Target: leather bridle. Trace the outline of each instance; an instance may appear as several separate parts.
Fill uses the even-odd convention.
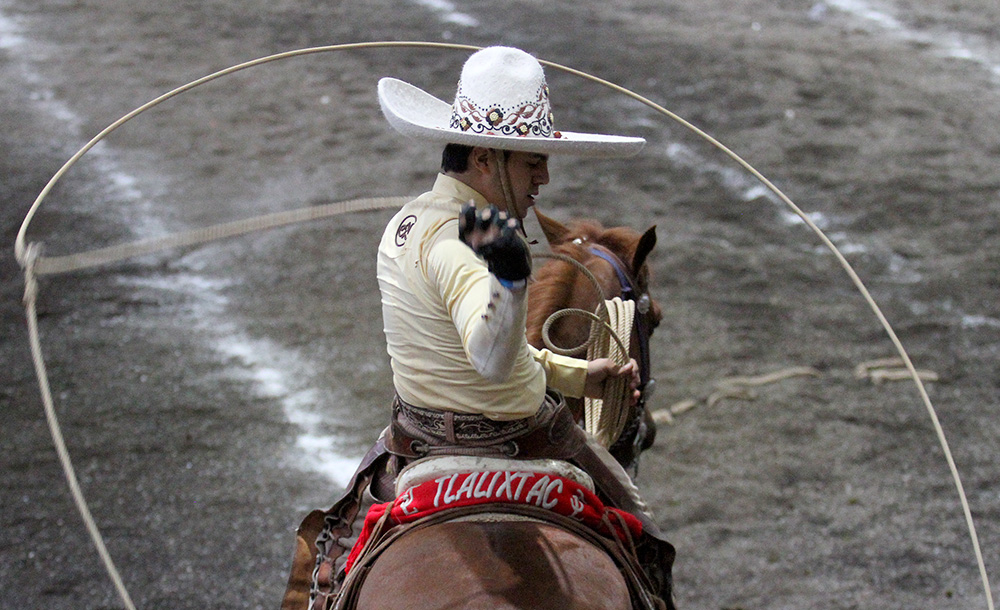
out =
[[[640,404],[644,403],[647,396],[651,394],[655,383],[651,376],[648,315],[651,305],[650,296],[646,293],[639,294],[635,276],[618,256],[604,246],[593,244],[588,247],[588,251],[609,263],[617,276],[623,301],[634,301],[637,313],[634,319],[639,343],[640,395]]]

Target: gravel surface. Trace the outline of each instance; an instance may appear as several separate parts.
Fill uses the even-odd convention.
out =
[[[2,0],[0,6],[0,220],[3,233],[0,370],[0,607],[9,608],[121,608],[73,505],[47,430],[29,355],[13,241],[22,217],[50,177],[85,142],[118,117],[176,86],[239,62],[296,48],[375,40],[430,40],[481,45],[507,43],[624,85],[680,114],[746,158],[804,209],[854,264],[918,366],[939,376],[927,386],[961,472],[990,574],[1000,565],[1000,487],[996,470],[1000,419],[1000,61],[1000,3],[909,0],[509,2],[306,1]],[[644,105],[550,68],[549,79],[559,127],[643,135],[650,143],[639,157],[625,161],[555,159],[538,207],[563,220],[582,217],[658,231],[653,286],[666,315],[654,338],[655,409],[693,398],[698,405],[661,428],[656,446],[645,455],[638,482],[677,548],[676,585],[680,608],[726,609],[987,607],[955,485],[914,385],[855,378],[856,364],[893,355],[894,348],[836,260],[812,233],[727,156]],[[293,530],[306,510],[327,505],[386,419],[391,386],[382,337],[373,254],[388,213],[371,211],[43,279],[39,304],[42,337],[58,411],[84,494],[139,608],[276,608],[283,589]],[[84,157],[55,188],[30,229],[30,240],[45,242],[47,255],[65,254],[271,212],[359,197],[420,193],[432,182],[439,151],[395,136],[380,115],[374,90],[379,76],[395,75],[449,99],[466,52],[394,49],[324,53],[277,62],[204,85],[133,120]],[[705,401],[721,378],[769,373],[790,367],[813,367],[817,373],[756,388],[753,397]]]

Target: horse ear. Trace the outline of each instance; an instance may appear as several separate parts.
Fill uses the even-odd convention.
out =
[[[555,220],[541,213],[535,207],[534,211],[537,219],[550,247],[558,245],[568,240],[569,230],[566,226]]]
[[[641,237],[636,248],[632,263],[632,269],[636,274],[645,262],[647,257],[655,246],[657,240],[655,230],[657,225],[652,225]]]

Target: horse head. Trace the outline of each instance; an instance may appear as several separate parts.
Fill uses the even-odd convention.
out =
[[[582,220],[565,225],[536,211],[536,215],[552,252],[572,258],[591,272],[601,287],[603,295],[598,293],[589,279],[571,263],[556,259],[549,262],[536,271],[529,291],[528,318],[528,342],[537,347],[543,347],[542,327],[551,314],[561,309],[576,308],[594,312],[604,299],[619,297],[624,301],[636,301],[636,315],[632,331],[630,356],[639,363],[642,396],[628,426],[610,450],[625,467],[633,467],[641,451],[651,446],[655,436],[655,425],[644,405],[654,385],[650,372],[649,338],[663,317],[660,306],[649,294],[650,277],[647,259],[656,243],[655,225],[640,233],[628,227],[605,228],[594,220]],[[584,344],[590,331],[590,323],[578,317],[564,317],[554,322],[549,329],[549,338],[556,346],[568,348]],[[570,403],[576,415],[582,412],[582,402],[576,401]]]

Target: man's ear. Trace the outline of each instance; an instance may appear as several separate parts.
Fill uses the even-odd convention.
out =
[[[469,164],[469,168],[474,170],[483,175],[491,174],[491,169],[489,164],[490,156],[490,149],[485,147],[474,147],[470,153]]]

